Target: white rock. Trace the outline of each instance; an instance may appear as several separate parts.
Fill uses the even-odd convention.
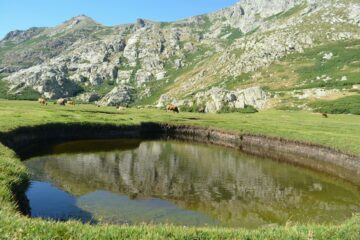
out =
[[[323,59],[327,60],[331,60],[333,57],[333,53],[331,52],[327,53],[325,53],[323,57]]]
[[[166,76],[166,71],[163,71],[156,74],[156,80],[160,80],[165,78]]]

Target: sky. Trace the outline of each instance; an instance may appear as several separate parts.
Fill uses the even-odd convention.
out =
[[[182,19],[187,17],[215,11],[224,7],[231,6],[239,0],[0,0],[0,40],[9,32],[15,30],[25,30],[31,27],[50,27],[55,26],[75,16],[84,14],[107,26],[134,22],[139,18],[161,21],[172,21]]]

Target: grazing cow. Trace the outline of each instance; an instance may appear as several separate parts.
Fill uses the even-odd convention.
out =
[[[38,103],[40,103],[42,105],[47,105],[46,99],[41,97],[41,98],[38,99]]]
[[[174,112],[179,113],[179,111],[178,107],[172,104],[171,104],[166,107],[167,111],[170,111]]]
[[[67,102],[67,100],[62,98],[61,98],[57,100],[57,104],[61,106],[65,106],[65,105]]]
[[[198,110],[199,113],[205,113],[205,107],[200,107]]]
[[[66,104],[74,106],[76,105],[75,102],[76,101],[71,100],[66,102],[68,103]]]
[[[328,118],[328,114],[326,113],[321,113],[321,114],[324,118]]]

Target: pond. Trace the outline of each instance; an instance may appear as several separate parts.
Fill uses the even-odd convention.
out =
[[[58,220],[62,221],[72,219],[93,223],[129,224],[158,223],[192,226],[215,226],[256,228],[265,226],[284,225],[288,222],[307,223],[339,223],[351,217],[353,213],[360,212],[360,191],[358,187],[322,174],[284,163],[247,155],[233,149],[178,141],[117,139],[119,140],[74,141],[55,145],[49,148],[46,155],[33,157],[25,162],[31,174],[31,184],[26,194],[30,204],[32,217]]]

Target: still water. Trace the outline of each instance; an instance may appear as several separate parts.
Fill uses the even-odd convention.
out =
[[[30,203],[32,217],[37,217],[61,220],[77,219],[84,222],[125,224],[156,223],[166,223],[190,226],[221,226],[255,228],[274,224],[283,225],[290,221],[302,223],[340,223],[360,211],[360,188],[318,173],[287,164],[246,155],[235,150],[221,147],[174,141],[143,141],[122,139],[121,140],[87,141],[70,142],[53,146],[46,156],[34,157],[24,162],[30,170],[32,183],[27,192]]]

